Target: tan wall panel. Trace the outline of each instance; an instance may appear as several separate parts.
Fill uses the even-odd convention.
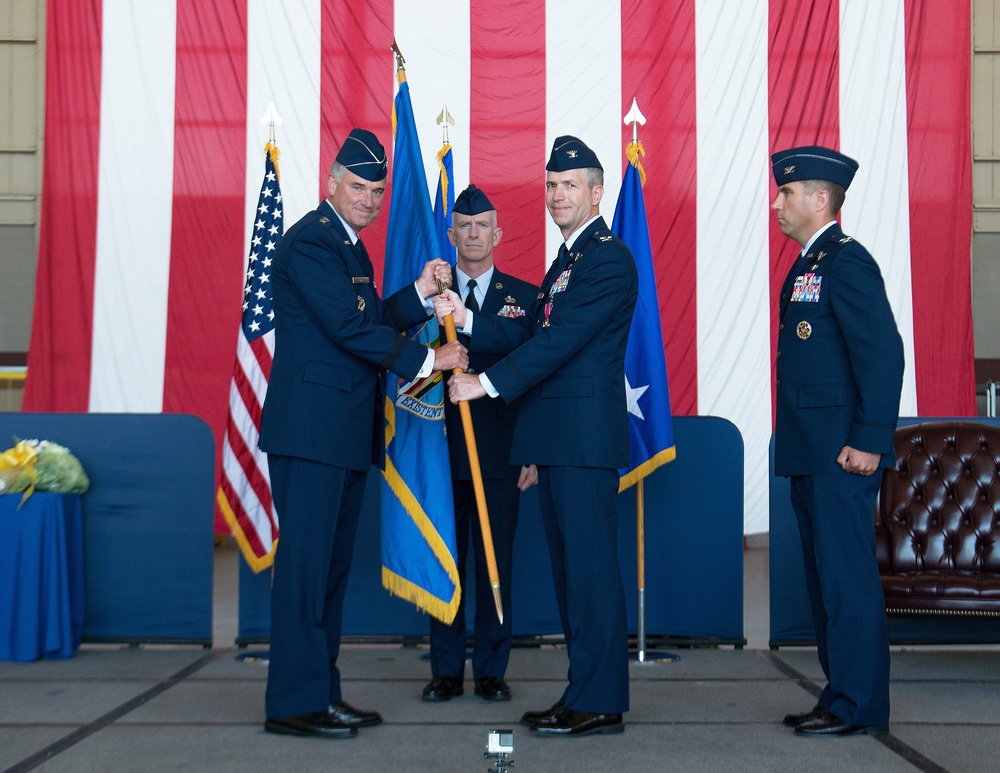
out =
[[[972,124],[974,233],[1000,233],[1000,218],[995,210],[1000,210],[1000,101],[997,96],[1000,89],[1000,13],[997,0],[972,0],[972,35],[973,49],[972,72]]]

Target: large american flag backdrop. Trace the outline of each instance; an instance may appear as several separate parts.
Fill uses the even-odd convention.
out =
[[[429,183],[435,185],[441,133],[435,121],[445,101],[457,124],[451,129],[457,190],[473,180],[489,193],[506,233],[497,257],[504,270],[538,282],[560,239],[543,206],[543,168],[554,136],[577,134],[596,150],[607,171],[603,213],[611,222],[631,130],[621,122],[634,96],[649,121],[640,131],[648,180],[645,191],[674,415],[722,415],[740,427],[746,448],[746,532],[767,531],[767,448],[771,431],[776,291],[797,249],[777,231],[767,207],[775,194],[767,156],[776,148],[815,143],[839,147],[862,164],[842,214],[843,224],[879,260],[907,351],[902,415],[967,415],[975,412],[970,277],[971,195],[969,3],[944,0],[456,0],[155,0],[49,0],[44,169],[37,285],[24,410],[195,413],[209,422],[221,444],[266,130],[258,121],[272,99],[285,122],[278,128],[286,222],[290,224],[318,203],[330,160],[352,126],[369,127],[390,148],[394,37],[404,55]],[[386,214],[363,235],[379,272]]]

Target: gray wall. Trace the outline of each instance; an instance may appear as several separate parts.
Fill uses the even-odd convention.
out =
[[[0,225],[0,313],[0,352],[27,352],[30,333],[32,301],[34,293],[36,240],[36,229],[34,225]]]

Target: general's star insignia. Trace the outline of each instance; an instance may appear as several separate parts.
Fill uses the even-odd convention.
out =
[[[625,385],[627,401],[627,408],[628,412],[636,416],[640,419],[644,420],[644,416],[638,404],[639,398],[648,390],[649,385],[634,388],[630,385],[627,374],[625,377]]]

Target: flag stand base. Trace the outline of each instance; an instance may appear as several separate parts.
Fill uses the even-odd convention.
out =
[[[645,596],[645,587],[640,587],[638,595],[638,616],[637,651],[629,655],[630,665],[650,665],[680,661],[680,656],[674,653],[664,652],[648,652],[646,645],[646,634],[645,615],[646,611]]]

